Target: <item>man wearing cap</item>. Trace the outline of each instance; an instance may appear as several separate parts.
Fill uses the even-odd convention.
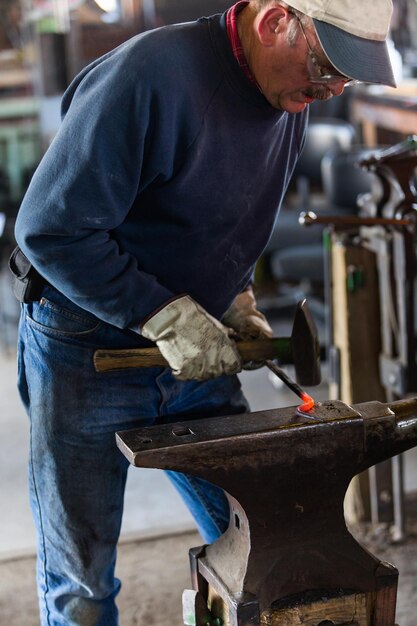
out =
[[[283,197],[303,145],[309,103],[341,94],[346,86],[355,81],[394,85],[386,44],[392,7],[391,0],[293,0],[288,4],[274,0],[241,0],[224,14],[141,34],[89,65],[74,80],[62,99],[62,125],[33,178],[16,221],[16,240],[42,279],[41,293],[23,304],[19,341],[19,390],[31,421],[30,496],[38,537],[38,588],[42,626],[114,626],[119,623],[115,599],[121,585],[114,573],[128,463],[115,447],[114,431],[167,421],[242,412],[248,410],[236,374],[243,367],[230,332],[243,337],[271,336],[271,328],[256,306],[251,284],[255,264],[267,243]],[[192,511],[205,542],[214,541],[228,525],[228,503],[222,491],[192,476],[169,475]],[[171,368],[132,369],[100,374],[93,369],[93,352],[99,348],[130,348],[148,346],[155,341]]]

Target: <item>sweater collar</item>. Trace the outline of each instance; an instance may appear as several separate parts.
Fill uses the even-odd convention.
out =
[[[259,87],[255,77],[249,67],[238,31],[237,21],[238,19],[238,14],[249,4],[249,0],[240,0],[226,12],[226,25],[228,37],[231,45],[233,54],[239,65],[247,78],[254,84]]]
[[[203,19],[207,20],[211,41],[220,63],[232,87],[247,101],[268,111],[276,117],[280,117],[284,112],[273,108],[267,100],[257,85],[248,79],[240,66],[236,61],[227,33],[227,26],[226,21],[227,11],[222,15],[216,15]]]

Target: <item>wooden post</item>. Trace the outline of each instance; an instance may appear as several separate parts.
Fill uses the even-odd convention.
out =
[[[345,235],[335,232],[331,236],[331,283],[329,291],[331,299],[332,321],[332,345],[336,348],[339,355],[339,366],[340,376],[338,381],[332,381],[330,385],[330,399],[339,399],[348,404],[363,402],[373,400],[386,401],[385,392],[379,377],[379,357],[381,350],[379,297],[376,256],[373,252],[361,246],[352,245]],[[348,523],[355,523],[364,519],[370,519],[369,479],[368,471],[352,480],[345,499],[345,515]]]

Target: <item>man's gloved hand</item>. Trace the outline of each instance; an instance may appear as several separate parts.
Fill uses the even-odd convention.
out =
[[[170,302],[146,321],[141,328],[143,336],[155,342],[171,367],[176,378],[180,380],[203,380],[216,377],[225,374],[233,374],[242,370],[242,361],[234,341],[229,338],[228,329],[189,296],[183,296]]]
[[[257,308],[256,301],[252,287],[250,287],[237,296],[222,318],[222,323],[236,331],[240,339],[244,340],[268,338],[273,337],[273,331],[265,317]]]

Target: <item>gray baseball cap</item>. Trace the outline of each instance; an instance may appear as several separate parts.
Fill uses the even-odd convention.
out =
[[[391,0],[286,0],[289,5],[312,18],[320,44],[332,65],[341,73],[350,78],[366,83],[396,86],[386,41],[388,36],[391,17],[393,8]]]

